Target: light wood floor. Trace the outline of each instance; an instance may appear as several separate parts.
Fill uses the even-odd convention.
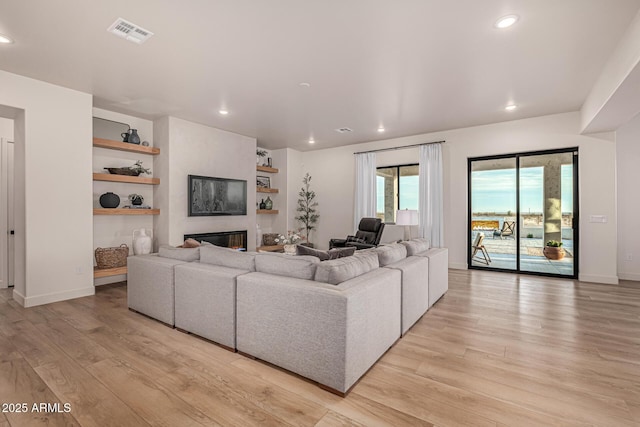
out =
[[[430,426],[536,426],[567,425],[640,426],[640,285],[634,281],[615,286],[494,273],[451,270],[449,292],[373,368],[343,400],[295,376],[169,328],[126,309],[126,286],[99,287],[95,296],[23,310],[11,299],[9,290],[0,291],[0,403],[71,403],[70,414],[0,413],[0,426],[61,425],[104,426],[278,425],[321,426],[345,425]]]

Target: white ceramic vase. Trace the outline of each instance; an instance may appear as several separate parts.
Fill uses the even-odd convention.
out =
[[[296,245],[294,244],[288,244],[284,245],[284,253],[287,254],[292,255],[296,254]]]
[[[147,234],[146,229],[142,228],[143,229],[135,230],[133,232],[133,241],[132,243],[134,255],[142,255],[151,253],[152,245],[152,240],[151,236]]]

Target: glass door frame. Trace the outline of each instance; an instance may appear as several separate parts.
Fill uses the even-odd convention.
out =
[[[578,280],[579,264],[579,191],[578,173],[579,161],[579,147],[524,152],[468,158],[467,185],[467,269],[474,270],[492,271],[539,276],[574,279]],[[520,158],[538,155],[563,154],[565,153],[573,153],[573,218],[572,222],[573,238],[573,275],[564,275],[555,273],[537,272],[522,270],[520,265],[521,259],[520,249],[521,229],[520,192]],[[503,159],[515,158],[516,170],[516,216],[517,220],[516,235],[516,270],[486,266],[473,266],[471,256],[472,234],[472,162],[477,161]]]

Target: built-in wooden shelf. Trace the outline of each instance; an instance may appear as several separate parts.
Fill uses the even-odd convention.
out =
[[[128,267],[125,266],[121,267],[112,268],[104,269],[99,269],[98,267],[94,267],[94,278],[100,278],[113,276],[127,274],[127,268]]]
[[[279,212],[280,211],[272,209],[270,210],[263,209],[259,209],[255,212],[258,214],[278,214]]]
[[[284,245],[274,245],[270,246],[261,246],[257,248],[257,251],[272,252],[282,252],[284,249]]]
[[[257,166],[257,171],[269,173],[278,173],[279,171],[279,169],[266,166]]]
[[[93,146],[96,147],[129,152],[133,152],[137,153],[155,155],[160,154],[160,149],[153,147],[146,147],[141,145],[128,143],[117,141],[110,140],[99,138],[93,138]]]
[[[113,182],[130,183],[143,184],[156,185],[160,184],[160,178],[154,178],[135,176],[120,175],[99,173],[93,173],[93,181],[106,181]]]
[[[257,187],[257,189],[256,191],[260,193],[279,193],[279,190],[275,188],[269,188]]]
[[[142,209],[120,208],[93,208],[94,215],[156,215],[160,214],[160,209]]]

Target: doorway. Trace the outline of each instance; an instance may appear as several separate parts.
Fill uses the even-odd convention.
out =
[[[14,143],[4,138],[0,138],[0,204],[2,211],[0,215],[0,288],[14,287],[15,279],[15,241],[14,222],[15,218],[14,211]]]
[[[468,159],[468,240],[469,246],[468,267],[472,269],[482,269],[561,277],[578,278],[578,148],[571,148]]]

